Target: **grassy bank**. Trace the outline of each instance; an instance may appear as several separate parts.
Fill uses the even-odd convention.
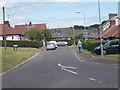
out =
[[[108,55],[103,55],[104,58],[113,59],[114,60],[118,60],[118,58],[120,58],[118,54],[106,54]],[[84,50],[82,51],[93,56],[97,57],[101,57],[101,55],[94,54],[86,49],[82,49]]]
[[[28,52],[26,51],[34,51],[39,49],[33,48],[18,48],[18,51],[13,51],[13,48],[9,47],[7,47],[7,50],[3,50],[5,49],[1,47],[2,53],[2,60],[0,62],[2,62],[2,72],[4,72],[15,66],[20,63],[24,61],[34,55],[36,54]]]
[[[108,55],[104,55],[104,59],[105,58],[116,60],[120,60],[117,58],[120,58],[120,55],[116,54],[106,54]],[[83,52],[95,57],[101,57],[101,55],[98,55],[91,52],[86,49],[83,49]],[[75,46],[72,46],[78,48],[76,44]]]

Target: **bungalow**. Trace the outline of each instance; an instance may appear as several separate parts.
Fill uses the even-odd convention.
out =
[[[15,28],[12,28],[9,23],[9,21],[5,21],[4,24],[0,24],[0,40],[4,40],[4,38],[5,40],[4,35],[6,35],[6,40],[29,40],[25,38],[25,33],[28,29],[29,30],[33,28],[38,29],[45,29],[46,28],[46,24],[32,24],[30,21],[29,25],[25,24],[27,25],[15,25]]]
[[[5,21],[4,24],[0,24],[0,40],[4,40],[4,38],[5,40],[4,35],[6,35],[6,40],[20,40],[21,39],[21,35],[17,32],[16,32],[14,28],[10,27],[10,25],[8,21]]]
[[[25,37],[25,32],[29,30],[34,28],[35,29],[46,29],[46,27],[47,29],[46,24],[32,24],[32,22],[29,22],[28,26],[27,24],[23,25],[15,25],[15,29],[20,35],[21,33],[22,39],[23,40],[27,39]]]

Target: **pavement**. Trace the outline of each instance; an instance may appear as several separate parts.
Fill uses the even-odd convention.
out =
[[[104,58],[100,57],[96,57],[83,52],[81,53],[79,53],[78,48],[73,47],[73,49],[77,54],[79,58],[81,58],[84,62],[95,63],[102,64],[115,65],[119,67],[120,67],[120,61],[106,58],[102,57]]]

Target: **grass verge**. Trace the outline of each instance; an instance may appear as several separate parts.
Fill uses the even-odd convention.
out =
[[[7,50],[4,50],[4,48],[0,47],[2,51],[2,62],[1,60],[2,64],[2,72],[4,72],[15,66],[20,63],[24,61],[30,57],[36,54],[28,52],[21,51],[23,50],[19,51],[20,50],[16,51],[13,51],[13,48],[9,47],[7,47]],[[24,50],[27,48],[20,48]],[[27,51],[29,51],[28,49]],[[0,73],[1,73],[1,72],[0,71]]]
[[[115,60],[120,60],[117,58],[120,58],[119,54],[106,54],[108,55],[103,55],[104,58]],[[92,56],[99,57],[101,57],[101,55],[94,54],[86,49],[83,49],[83,53],[84,52]]]
[[[104,55],[104,58],[112,59],[115,60],[119,60],[120,59],[120,55],[118,54],[106,54],[108,55]],[[95,57],[102,57],[99,55],[95,54],[91,52],[86,49],[83,49],[83,52]],[[78,48],[77,45],[74,45],[72,46]]]

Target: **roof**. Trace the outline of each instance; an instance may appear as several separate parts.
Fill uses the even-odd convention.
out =
[[[118,38],[116,37],[120,37],[119,33],[120,31],[120,27],[119,29],[120,25],[118,26],[114,25],[112,26],[106,30],[105,31],[104,30],[102,34],[96,37],[99,38],[101,36],[104,38],[114,37]]]
[[[95,39],[95,37],[99,35],[98,32],[94,32],[90,34],[85,38],[91,39]]]
[[[5,34],[8,35],[14,35],[19,34],[11,27],[10,27],[6,24],[1,24],[0,25],[0,35],[4,35],[4,25],[5,25]]]
[[[45,29],[46,28],[46,24],[33,24],[31,25],[15,25],[15,30],[19,32],[20,33],[24,33],[28,30],[33,29],[31,28],[40,29]]]

